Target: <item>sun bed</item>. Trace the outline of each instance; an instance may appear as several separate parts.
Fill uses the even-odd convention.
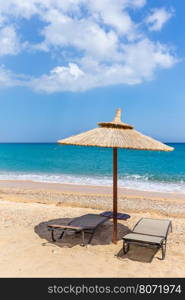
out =
[[[48,230],[52,231],[51,232],[52,241],[55,242],[56,240],[54,236],[54,231],[57,229],[62,230],[62,232],[59,238],[60,239],[62,239],[66,231],[76,232],[81,232],[82,236],[82,246],[85,246],[85,233],[87,233],[91,234],[87,244],[90,244],[97,228],[97,227],[106,222],[109,218],[109,217],[102,216],[97,214],[88,214],[75,218],[66,225],[58,225],[56,224],[48,225]]]
[[[130,243],[135,244],[146,246],[154,246],[162,249],[162,259],[166,258],[165,257],[166,251],[166,247],[167,239],[169,231],[173,232],[172,231],[172,222],[169,220],[154,219],[146,218],[141,218],[136,224],[133,229],[131,233],[126,234],[123,238],[123,251],[125,255],[128,252]]]

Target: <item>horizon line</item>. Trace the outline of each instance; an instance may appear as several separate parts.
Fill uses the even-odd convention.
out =
[[[58,144],[57,140],[56,142],[0,142],[0,144]],[[167,142],[161,141],[162,143],[171,144],[181,144],[185,143],[185,141],[179,142]]]

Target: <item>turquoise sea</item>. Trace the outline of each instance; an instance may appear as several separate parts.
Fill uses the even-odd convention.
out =
[[[66,183],[96,185],[112,185],[112,150],[108,149],[92,147],[64,146],[57,144],[0,144],[0,180],[6,179],[13,180],[29,180],[41,182]],[[119,149],[119,185],[124,187],[145,190],[171,192],[178,192],[185,193],[185,143],[167,143],[176,149],[172,152],[161,152],[143,151]]]

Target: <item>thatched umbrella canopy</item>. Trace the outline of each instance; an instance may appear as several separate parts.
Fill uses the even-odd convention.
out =
[[[115,119],[111,122],[104,122],[98,123],[99,127],[85,132],[80,134],[69,137],[58,141],[58,143],[65,145],[69,145],[90,146],[102,147],[113,148],[113,225],[114,223],[112,241],[116,244],[117,238],[117,148],[134,149],[141,150],[164,151],[171,151],[174,149],[154,139],[144,135],[134,129],[134,127],[125,123],[121,122],[121,109],[117,109]]]

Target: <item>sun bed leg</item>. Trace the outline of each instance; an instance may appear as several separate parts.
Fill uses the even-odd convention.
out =
[[[65,232],[65,229],[64,229],[61,234],[59,238],[61,240],[62,239]]]
[[[53,242],[56,242],[56,239],[54,237],[54,230],[51,230],[51,237]]]
[[[91,234],[90,232],[91,235],[88,241],[88,244],[90,244],[94,236],[95,232],[94,230]]]
[[[125,246],[126,242],[124,240],[123,242],[123,253],[126,254]]]
[[[171,221],[170,225],[171,233],[172,231],[172,223]]]
[[[81,246],[83,246],[84,248],[85,244],[85,237],[84,230],[81,231],[82,237],[82,242]]]
[[[162,245],[161,247],[162,251],[162,260],[166,259],[165,258],[166,252],[166,240]]]
[[[127,253],[129,250],[129,243],[124,241],[123,244],[123,250],[124,254],[128,254]]]

